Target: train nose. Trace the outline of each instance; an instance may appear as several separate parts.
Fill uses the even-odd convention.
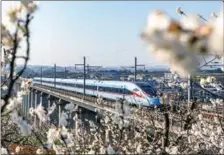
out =
[[[149,97],[149,101],[151,105],[156,106],[160,106],[161,102],[160,104],[160,99],[158,98],[153,98]]]

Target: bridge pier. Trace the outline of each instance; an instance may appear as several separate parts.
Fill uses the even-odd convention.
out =
[[[61,99],[59,99],[58,102],[58,127],[62,126],[61,125],[60,119],[61,115]]]
[[[33,108],[33,94],[34,90],[32,88],[30,93],[31,95],[30,109],[32,106]]]
[[[71,130],[72,126],[72,112],[69,112],[69,127]],[[72,102],[72,104],[73,104],[73,103]]]
[[[27,104],[27,108],[26,115],[25,115],[27,118],[29,110],[30,98],[30,91],[29,89],[28,96],[27,101],[28,99]]]
[[[77,107],[77,108],[74,112],[74,116],[75,126],[75,133],[77,137],[78,135],[78,126],[79,128],[78,123],[78,109],[80,107]]]
[[[47,98],[48,103],[47,103],[47,108],[49,110],[50,107],[51,106],[51,96],[49,94]],[[50,125],[50,118],[49,118],[48,124]],[[49,116],[49,117],[51,117]]]
[[[58,127],[60,127],[60,123],[62,122],[60,122],[61,112],[61,105],[59,103],[58,108]]]
[[[43,99],[44,93],[42,91],[40,94],[40,104],[41,102],[43,106]]]
[[[40,103],[43,107],[43,92],[41,92],[40,95]],[[42,123],[39,119],[39,127],[41,127],[41,123]]]
[[[26,106],[25,114],[25,118],[27,115],[28,110],[29,98],[29,91],[28,94],[26,96],[26,103],[25,108]]]
[[[22,114],[25,115],[25,109],[26,99],[26,95],[24,95],[22,101]]]
[[[35,98],[34,105],[35,103],[34,108],[35,110],[37,107],[37,99],[38,95],[37,97],[38,93],[36,89],[35,94]],[[35,114],[34,119],[34,125],[36,129],[37,121],[37,116]]]
[[[27,99],[27,93],[24,97],[24,113],[23,111],[24,115],[25,117],[26,115],[26,111]]]

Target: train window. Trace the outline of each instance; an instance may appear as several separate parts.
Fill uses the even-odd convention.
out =
[[[131,95],[133,93],[127,89],[124,89],[124,94],[129,95]]]
[[[121,94],[123,94],[123,89],[119,88],[118,87],[118,92]]]
[[[117,88],[115,88],[116,93],[119,93],[119,89]]]
[[[115,93],[119,93],[119,89],[117,88],[115,88]]]
[[[146,83],[136,82],[137,85],[146,93],[153,96],[156,96],[156,92],[150,85]]]
[[[92,86],[93,91],[94,90],[97,90],[97,86]]]
[[[110,88],[110,92],[115,93],[115,88]]]
[[[135,91],[136,91],[136,92],[140,90],[136,88],[132,90]]]
[[[155,91],[152,87],[148,86],[143,86],[140,88],[142,88],[145,93],[146,91],[146,93],[151,95],[156,96],[156,92]]]
[[[108,92],[110,92],[110,87],[105,87],[105,91]]]
[[[75,84],[73,83],[68,85],[72,86],[70,87],[75,87]]]
[[[108,91],[107,87],[102,87],[103,89],[103,91],[108,92],[107,89]]]
[[[99,87],[98,89],[99,91],[103,91],[103,87]]]
[[[109,90],[109,92],[113,93],[111,92],[113,92],[113,88],[110,87]]]
[[[92,86],[88,85],[85,87],[88,89],[92,89]]]

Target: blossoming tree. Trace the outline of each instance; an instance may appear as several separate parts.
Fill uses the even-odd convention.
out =
[[[224,131],[223,124],[224,120],[218,114],[213,116],[213,121],[208,121],[204,116],[203,109],[200,105],[200,101],[193,101],[186,105],[186,100],[179,100],[178,94],[160,96],[164,106],[163,109],[156,107],[150,110],[142,107],[138,108],[130,106],[130,104],[123,100],[116,102],[115,113],[112,113],[96,109],[96,121],[85,120],[85,122],[81,121],[78,116],[80,113],[77,106],[71,103],[66,105],[60,116],[59,127],[45,125],[50,121],[50,116],[56,108],[56,104],[54,104],[47,110],[43,107],[41,102],[36,108],[29,108],[29,114],[30,120],[26,120],[21,110],[22,96],[28,93],[32,80],[23,79],[20,92],[13,92],[13,87],[24,71],[28,63],[30,50],[30,23],[37,8],[37,3],[30,1],[24,1],[17,5],[8,12],[9,21],[11,27],[2,23],[2,43],[4,59],[1,63],[3,79],[1,84],[1,88],[7,91],[1,99],[1,135],[2,153],[21,153],[24,147],[19,145],[13,150],[9,150],[9,144],[35,145],[34,153],[39,154],[50,153],[49,151],[53,149],[55,154],[125,154],[162,153],[167,154],[190,153],[207,153],[211,154],[224,153]],[[199,60],[196,55],[199,54],[212,53],[219,57],[223,56],[223,13],[215,17],[214,22],[210,23],[200,23],[199,18],[188,16],[179,8],[176,10],[181,14],[185,15],[183,21],[178,22],[171,19],[164,13],[160,11],[156,11],[149,15],[147,26],[141,37],[145,40],[153,54],[164,62],[171,61],[171,71],[183,77],[196,73]],[[15,59],[24,59],[24,67],[17,73],[15,73]],[[74,112],[75,129],[69,129],[68,125],[71,118],[68,116]],[[201,79],[200,84],[203,86],[207,84],[215,83],[214,78]],[[33,125],[32,118],[36,116],[41,124],[40,128],[37,128]],[[219,99],[211,99],[214,108],[219,104],[223,104],[223,100]],[[25,50],[26,56],[21,56],[17,55],[18,49]],[[105,103],[102,98],[98,98],[96,104],[100,105]],[[10,73],[5,73],[5,67],[10,67]],[[88,127],[84,126],[84,123],[88,123]],[[47,126],[46,131],[43,127]],[[183,83],[183,87],[187,88]]]

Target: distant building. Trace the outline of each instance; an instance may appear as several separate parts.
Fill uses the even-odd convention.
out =
[[[170,73],[164,73],[164,76],[165,80],[174,80],[174,74]]]

